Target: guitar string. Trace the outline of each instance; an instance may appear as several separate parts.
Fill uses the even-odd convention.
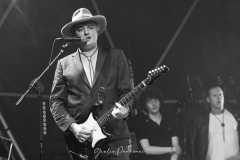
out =
[[[102,127],[108,120],[107,121],[108,118],[108,114],[110,117],[110,111],[112,108],[104,114],[100,119],[101,119],[100,124]]]

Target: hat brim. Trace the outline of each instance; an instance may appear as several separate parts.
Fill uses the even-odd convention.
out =
[[[73,26],[73,25],[84,22],[89,21],[95,21],[99,26],[100,24],[100,30],[99,28],[98,35],[99,35],[104,32],[104,29],[105,31],[107,25],[106,18],[104,16],[98,15],[96,16],[94,16],[86,18],[79,20],[74,21],[67,24],[61,29],[61,34],[65,37],[72,37],[72,34],[71,29]]]

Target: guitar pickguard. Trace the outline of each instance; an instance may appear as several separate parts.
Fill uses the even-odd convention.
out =
[[[108,137],[104,134],[103,134],[102,130],[95,119],[94,120],[93,116],[91,112],[86,122],[83,123],[83,125],[87,128],[91,126],[92,127],[88,129],[93,129],[92,140],[92,148],[94,148],[97,142],[103,139],[107,138]]]

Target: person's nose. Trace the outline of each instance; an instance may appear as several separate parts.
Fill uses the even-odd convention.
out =
[[[87,35],[89,34],[89,31],[87,27],[84,27],[84,34]]]
[[[218,99],[221,100],[224,98],[220,95],[219,97],[218,95]]]
[[[156,104],[156,102],[154,101],[152,101],[152,105],[155,106]]]

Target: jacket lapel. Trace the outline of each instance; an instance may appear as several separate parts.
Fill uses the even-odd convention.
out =
[[[80,76],[85,84],[90,88],[91,88],[91,87],[87,78],[85,71],[83,67],[83,65],[81,61],[80,56],[78,51],[77,50],[74,54],[74,57],[73,62],[74,66],[79,74],[80,74]]]
[[[93,84],[92,89],[93,87],[94,86],[97,79],[98,78],[102,68],[105,60],[106,58],[106,52],[104,52],[102,47],[99,47],[97,61],[96,65],[94,78],[93,80]]]

